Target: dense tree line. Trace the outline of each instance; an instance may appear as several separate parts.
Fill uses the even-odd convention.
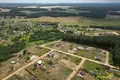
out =
[[[102,12],[98,11],[99,12],[95,11],[90,11],[92,12],[86,12],[88,13],[85,12],[79,13],[79,17],[80,16],[91,18],[94,18],[101,19],[106,17],[107,11],[100,11]]]
[[[23,39],[22,41],[18,41],[11,45],[4,46],[0,46],[0,61],[4,61],[10,58],[11,57],[13,56],[10,54],[15,53],[16,53],[21,50],[25,47],[26,43]]]
[[[64,12],[65,9],[57,8],[53,8],[52,11],[48,11],[47,9],[35,8],[14,8],[12,9],[8,12],[0,12],[0,16],[26,16],[28,18],[35,18],[43,16],[59,17],[63,17],[74,16],[81,16],[91,18],[97,18],[97,19],[101,18],[105,18],[106,17],[107,11],[105,10],[98,10],[100,11],[96,10],[95,12],[95,10],[85,13],[87,12],[82,12],[78,14],[76,13],[72,13]],[[19,11],[43,11],[41,12],[34,13],[32,14],[28,14],[28,15],[25,13]]]
[[[120,30],[120,27],[118,26],[98,26],[94,25],[96,26],[93,25],[88,26],[91,28],[98,28],[102,29],[115,30]]]
[[[91,18],[95,18],[99,19],[107,17],[106,16],[107,12],[89,12],[85,13],[87,12],[82,12],[78,14],[74,13],[60,12],[56,12],[53,11],[49,12],[45,12],[35,13],[27,15],[27,18],[35,18],[43,16],[47,16],[58,17],[62,17],[75,16],[81,16]]]
[[[48,9],[38,8],[14,8],[10,11],[48,11]]]
[[[119,63],[120,59],[120,52],[119,54],[120,50],[120,37],[118,36],[96,36],[92,37],[90,36],[78,35],[66,34],[65,36],[64,34],[63,40],[65,41],[74,42],[79,44],[90,45],[88,46],[93,46],[105,49],[110,51],[112,56],[112,60],[114,65],[120,66],[120,61]]]
[[[57,40],[62,38],[63,34],[63,33],[55,29],[56,30],[38,30],[33,32],[33,35],[31,35],[30,40],[30,42],[42,40],[49,41]]]
[[[56,22],[39,22],[37,23],[36,24],[36,25],[40,25],[47,26],[57,27],[58,25],[58,23]]]
[[[75,16],[79,16],[77,14],[73,13],[60,12],[42,12],[38,13],[35,13],[27,15],[27,18],[35,18],[43,16],[47,16],[58,17],[62,17]]]
[[[73,9],[85,11],[96,11],[100,12],[104,10],[105,11],[119,11],[120,9],[120,5],[112,4],[90,4],[92,5],[89,4],[85,5],[84,3],[84,5],[72,7],[70,8]]]
[[[26,14],[18,11],[11,11],[7,12],[0,12],[0,16],[3,16],[1,17],[6,16],[15,16],[13,17],[18,16],[26,16]]]
[[[52,8],[51,11],[65,11],[67,9],[57,8]]]

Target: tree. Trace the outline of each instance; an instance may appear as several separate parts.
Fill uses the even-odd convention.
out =
[[[113,59],[116,66],[120,66],[120,47],[117,45],[116,45],[113,50],[115,51],[113,51],[114,57],[113,55],[114,58]]]
[[[28,55],[26,58],[26,62],[30,60],[30,57]]]
[[[23,50],[23,54],[24,56],[27,52],[27,50]]]

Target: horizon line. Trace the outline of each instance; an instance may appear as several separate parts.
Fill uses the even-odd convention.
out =
[[[18,2],[15,3],[14,1],[13,3],[11,2],[5,3],[7,2],[0,2],[0,4],[107,4],[105,3],[110,4],[115,4],[113,3],[118,4],[120,4],[120,2],[91,2],[85,3],[87,2],[79,3],[73,3],[75,2],[68,3],[70,2],[66,3],[37,3],[27,2],[23,2],[25,3],[21,2],[20,3]]]

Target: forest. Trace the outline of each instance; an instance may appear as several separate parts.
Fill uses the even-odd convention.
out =
[[[89,28],[97,28],[109,30],[120,30],[120,27],[116,26],[101,26],[93,25],[89,25]]]
[[[11,11],[7,12],[0,12],[0,16],[4,17],[9,16],[15,17],[16,16],[26,16],[26,14],[18,11]]]
[[[34,31],[32,36],[31,34],[30,41],[30,42],[42,40],[47,41],[52,41],[57,40],[62,38],[63,34],[63,33],[57,30],[44,30],[40,31],[42,30],[36,30],[38,31]]]
[[[8,44],[0,45],[0,61],[4,61],[9,59],[9,58],[13,56],[13,55],[11,54],[16,53],[21,50],[25,48],[26,44],[26,41],[24,40],[20,40],[20,39],[19,37],[18,41],[13,40],[16,41],[12,44]],[[7,46],[4,46],[5,45]]]
[[[7,60],[15,55],[15,53],[16,53],[25,48],[30,44],[28,43],[34,42],[32,43],[39,41],[43,42],[42,41],[46,42],[53,41],[54,41],[62,38],[63,34],[63,33],[58,30],[57,31],[58,23],[46,22],[30,22],[32,23],[24,22],[18,22],[14,23],[13,21],[9,22],[13,25],[7,25],[5,21],[2,21],[0,22],[1,32],[2,30],[1,35],[4,35],[3,36],[3,37],[1,36],[0,39],[0,40],[3,39],[3,38],[5,35],[2,33],[7,33],[6,35],[9,37],[4,38],[7,42],[0,42],[0,61],[4,61]],[[25,33],[21,35],[22,32],[26,32]],[[13,32],[17,32],[18,33],[15,33]],[[19,34],[18,32],[19,32],[20,32]],[[32,25],[34,26],[31,26]]]

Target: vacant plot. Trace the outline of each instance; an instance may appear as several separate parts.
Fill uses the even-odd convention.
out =
[[[50,50],[43,48],[40,47],[36,45],[32,45],[34,46],[31,46],[27,48],[26,49],[28,53],[31,53],[30,56],[34,55],[41,56],[50,51]]]
[[[106,54],[100,53],[100,51],[95,50],[97,51],[92,50],[94,51],[90,51],[78,50],[75,54],[83,57],[87,57],[87,58],[95,60],[95,57],[99,56],[99,58],[100,56],[102,60],[103,58],[102,62],[105,62]]]
[[[19,80],[15,74],[14,76],[13,76],[7,80]]]
[[[72,43],[61,41],[59,42],[58,42],[51,44],[47,45],[48,47],[56,49],[63,51],[68,52],[72,54],[78,55],[84,57],[91,59],[96,60],[97,56],[98,57],[102,60],[99,61],[105,62],[106,54],[107,53],[102,52],[104,51],[100,49],[87,46],[75,44],[76,43]],[[79,48],[81,49],[78,49]]]
[[[35,76],[33,74],[26,70],[23,70],[21,71],[10,78],[7,80],[34,80],[35,78]]]
[[[67,42],[61,41],[51,44],[47,45],[47,47],[49,47],[60,50],[67,52],[68,52],[68,50],[73,48],[74,47],[78,45],[76,44]]]
[[[88,73],[82,70],[78,70],[80,71],[71,79],[74,80],[94,80],[94,78]],[[77,76],[80,74],[83,74],[84,77]]]

